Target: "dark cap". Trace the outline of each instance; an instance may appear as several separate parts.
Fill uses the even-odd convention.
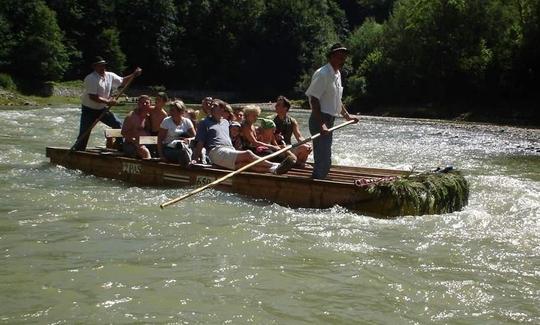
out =
[[[334,53],[339,51],[343,51],[347,53],[350,51],[344,46],[340,43],[335,43],[335,44],[331,46],[327,54],[327,56],[329,56]]]
[[[92,62],[92,66],[99,65],[105,65],[108,63],[103,59],[104,58],[100,56],[96,56],[93,63]]]

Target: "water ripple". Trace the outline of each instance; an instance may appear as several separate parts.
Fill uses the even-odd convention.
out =
[[[0,212],[0,321],[8,323],[34,322],[43,323],[247,323],[456,323],[517,322],[540,323],[540,284],[540,170],[540,130],[437,121],[363,117],[361,123],[340,130],[335,134],[334,163],[419,170],[452,164],[464,171],[471,185],[470,203],[464,210],[450,214],[380,220],[354,213],[338,206],[328,209],[294,209],[229,193],[210,190],[166,210],[158,209],[159,202],[187,193],[188,189],[138,187],[49,165],[43,151],[46,145],[70,146],[77,133],[79,107],[24,110],[0,110],[0,172],[2,194]],[[90,145],[102,145],[102,125],[94,130]],[[307,135],[305,112],[294,112]]]

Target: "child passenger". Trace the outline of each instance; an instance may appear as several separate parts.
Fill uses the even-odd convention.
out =
[[[233,145],[236,150],[244,150],[241,135],[241,126],[240,122],[232,121],[229,126],[229,130],[231,141]]]

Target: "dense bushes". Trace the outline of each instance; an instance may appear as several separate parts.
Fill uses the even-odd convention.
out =
[[[0,88],[2,88],[6,90],[15,90],[16,88],[16,86],[10,75],[4,73],[0,73]]]

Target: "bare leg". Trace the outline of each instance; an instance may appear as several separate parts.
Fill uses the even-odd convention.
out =
[[[260,158],[254,154],[249,150],[245,151],[243,151],[237,155],[236,162],[235,161],[236,169],[237,169],[242,167]],[[261,162],[250,168],[250,170],[257,172],[270,172],[270,169],[273,165],[274,164],[265,160]]]
[[[298,161],[298,158],[295,153],[289,150],[290,151],[286,151],[285,153],[285,157],[291,157],[294,161]]]
[[[293,149],[297,157],[297,165],[300,166],[304,167],[308,157],[312,150],[311,146],[307,145],[308,144],[304,144],[302,145],[297,147]]]
[[[151,157],[150,151],[144,145],[140,145],[138,146],[137,147],[137,154],[140,158],[145,159],[150,159]]]

